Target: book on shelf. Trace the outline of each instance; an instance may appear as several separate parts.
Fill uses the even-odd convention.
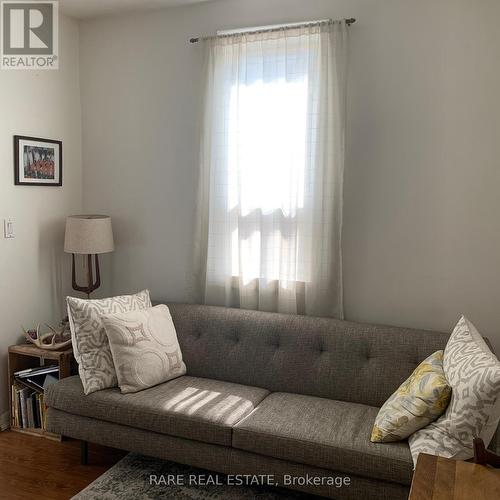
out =
[[[13,385],[11,393],[12,401],[12,426],[17,427],[21,426],[20,425],[19,402],[19,390],[17,386]]]
[[[32,401],[32,393],[26,396],[26,405],[27,423],[27,427],[30,428],[35,428],[33,412]]]
[[[16,383],[12,387],[12,425],[17,428],[26,429],[45,429],[46,413],[47,407],[44,402],[44,396],[43,392],[38,392],[28,387],[22,387]]]
[[[39,393],[33,393],[31,396],[31,403],[33,419],[33,426],[36,428],[41,428],[40,422],[41,418],[38,411],[37,397]]]
[[[17,428],[26,429],[40,429],[45,430],[46,414],[47,407],[44,402],[44,390],[49,386],[58,381],[59,371],[59,366],[43,366],[14,373],[14,380],[11,391],[12,395],[12,425]]]
[[[21,417],[21,423],[23,428],[27,428],[29,427],[28,423],[27,406],[26,402],[27,394],[29,393],[30,389],[26,387],[20,389],[19,394],[19,401]]]
[[[49,374],[57,374],[58,376],[59,370],[59,366],[55,365],[49,365],[45,366],[42,366],[14,372],[14,376],[17,378],[27,378],[31,377],[44,375]]]

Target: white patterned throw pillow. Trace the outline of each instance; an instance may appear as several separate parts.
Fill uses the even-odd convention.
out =
[[[118,384],[122,393],[136,392],[167,381],[185,374],[186,370],[173,321],[167,305],[159,305],[148,309],[110,315],[102,317],[109,341],[117,374]]]
[[[79,367],[79,374],[86,395],[96,391],[117,386],[117,378],[107,336],[101,318],[104,314],[109,314],[149,308],[151,303],[148,289],[133,295],[127,295],[95,300],[88,300],[71,297],[67,297],[67,306],[72,338],[74,355]]]
[[[489,444],[497,428],[500,417],[500,363],[471,322],[462,316],[449,339],[444,352],[443,367],[446,378],[452,389],[451,401],[444,415],[434,422],[410,436],[409,442],[412,455],[415,465],[420,452],[424,453],[463,460],[473,457],[473,439],[477,437],[482,438],[486,446]]]

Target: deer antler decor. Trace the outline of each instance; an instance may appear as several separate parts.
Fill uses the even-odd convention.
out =
[[[36,330],[36,334],[32,331],[27,331],[23,328],[24,333],[27,340],[42,349],[51,350],[61,350],[71,344],[71,339],[66,333],[66,325],[61,326],[59,331],[47,324],[46,325],[51,331],[40,335],[40,324],[38,324]]]

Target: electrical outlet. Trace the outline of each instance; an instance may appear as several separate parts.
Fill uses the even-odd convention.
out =
[[[14,223],[12,219],[8,218],[9,219],[4,219],[4,237],[7,239],[14,238]]]

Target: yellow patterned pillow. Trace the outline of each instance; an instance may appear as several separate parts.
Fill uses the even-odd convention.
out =
[[[443,351],[437,351],[422,362],[409,377],[384,404],[377,415],[371,435],[371,442],[389,442],[403,440],[439,417],[446,409],[450,400],[452,389],[448,384],[443,371]]]

